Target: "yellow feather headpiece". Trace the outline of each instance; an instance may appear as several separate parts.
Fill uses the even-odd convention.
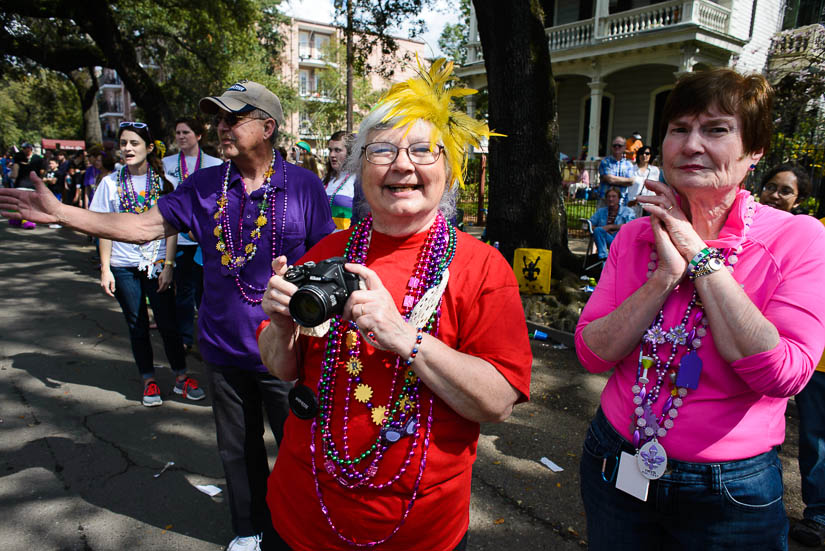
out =
[[[443,144],[452,176],[463,189],[466,172],[468,146],[480,146],[480,140],[485,137],[505,135],[491,131],[486,123],[474,119],[462,112],[452,108],[452,99],[475,94],[477,90],[455,86],[448,88],[448,84],[457,79],[453,74],[453,62],[448,62],[443,58],[436,59],[428,71],[423,67],[417,56],[418,76],[393,85],[379,103],[392,105],[382,121],[397,120],[393,128],[400,128],[422,120],[432,124],[431,145]]]

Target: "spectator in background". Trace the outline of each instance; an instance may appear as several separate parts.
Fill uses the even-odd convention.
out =
[[[59,149],[56,154],[56,158],[58,162],[58,168],[56,172],[56,184],[57,196],[62,200],[65,188],[65,182],[69,167],[69,162],[64,151]]]
[[[633,182],[633,177],[635,174],[635,166],[633,162],[625,158],[626,139],[621,136],[616,136],[612,142],[612,154],[603,158],[599,166],[600,183],[599,192],[600,197],[605,198],[607,190],[611,187],[617,187],[621,188],[621,204],[626,204],[627,189]]]
[[[302,160],[300,166],[310,171],[320,179],[322,175],[315,157],[312,153],[302,153]]]
[[[635,162],[636,160],[637,151],[643,146],[642,135],[637,131],[632,133],[632,136],[626,141],[625,152],[625,156],[627,159]]]
[[[799,206],[807,199],[811,192],[811,182],[809,176],[803,169],[796,165],[788,163],[784,163],[772,168],[763,178],[761,184],[760,203],[782,210],[795,213]]]
[[[187,350],[191,350],[194,344],[194,317],[196,307],[200,307],[200,300],[203,290],[203,266],[195,261],[199,248],[197,241],[191,238],[189,232],[183,232],[178,235],[178,250],[175,260],[174,277],[176,289],[176,314],[177,326]],[[179,150],[177,154],[170,155],[163,158],[163,165],[166,177],[175,188],[199,170],[222,164],[221,160],[203,152],[200,143],[205,132],[204,124],[196,117],[181,117],[175,121],[175,142]]]
[[[660,177],[660,173],[659,168],[651,165],[652,149],[648,146],[643,146],[637,151],[636,170],[633,179],[633,183],[630,187],[628,193],[628,206],[632,208],[637,218],[646,215],[646,214],[636,199],[641,196],[654,195],[654,193],[646,188],[644,184],[645,180],[651,180],[658,181]]]
[[[43,181],[51,191],[57,195],[58,191],[56,187],[57,175],[58,163],[56,159],[52,159],[48,161],[48,167],[43,177]]]
[[[10,178],[13,183],[13,187],[26,188],[30,187],[28,178],[23,178],[21,175],[29,172],[27,162],[28,158],[26,152],[22,150],[15,153],[11,170]],[[20,227],[24,229],[34,229],[37,225],[33,222],[25,219],[19,220],[9,219],[9,225],[13,227]]]
[[[328,145],[328,159],[326,169],[326,174],[323,181],[331,207],[333,220],[338,231],[349,228],[351,224],[356,178],[354,174],[343,171],[343,167],[349,154],[349,146],[352,136],[344,131],[337,131],[331,135]]]
[[[620,206],[620,196],[619,191],[615,188],[610,188],[605,195],[606,206],[598,209],[590,219],[593,228],[594,240],[596,244],[598,257],[601,259],[606,259],[608,255],[608,249],[622,225],[636,218],[634,211],[628,207]]]
[[[794,525],[790,532],[790,537],[806,546],[819,547],[825,543],[825,355],[820,360],[808,384],[795,397],[799,418],[799,454],[798,458],[801,478],[802,496],[805,507],[802,520]],[[785,163],[774,167],[766,173],[761,182],[760,202],[782,211],[791,212],[810,194],[811,184],[807,174],[798,166],[789,163]]]
[[[11,187],[11,168],[13,164],[13,157],[11,151],[5,152],[0,160],[0,177],[2,177],[2,187]]]

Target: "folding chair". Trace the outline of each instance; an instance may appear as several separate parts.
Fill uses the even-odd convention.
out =
[[[589,237],[587,247],[585,251],[584,257],[581,270],[581,275],[584,275],[594,268],[603,266],[605,261],[596,256],[596,261],[588,264],[588,259],[592,260],[590,257],[592,256],[591,251],[594,245],[594,235],[592,223],[589,218],[580,218],[581,228],[587,232]]]

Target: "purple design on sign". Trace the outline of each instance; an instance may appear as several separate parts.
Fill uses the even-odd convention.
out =
[[[661,455],[658,455],[659,449],[655,444],[649,447],[648,452],[642,451],[640,453],[644,463],[647,468],[653,471],[660,465],[665,461],[665,457]]]
[[[693,350],[681,358],[681,360],[676,382],[676,387],[685,387],[694,390],[698,388],[699,380],[702,368],[702,362],[695,350]]]

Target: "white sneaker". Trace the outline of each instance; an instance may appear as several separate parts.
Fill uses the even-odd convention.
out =
[[[258,534],[251,536],[243,537],[239,536],[235,537],[229,544],[226,549],[226,551],[260,551],[260,543],[262,538],[262,534]]]

